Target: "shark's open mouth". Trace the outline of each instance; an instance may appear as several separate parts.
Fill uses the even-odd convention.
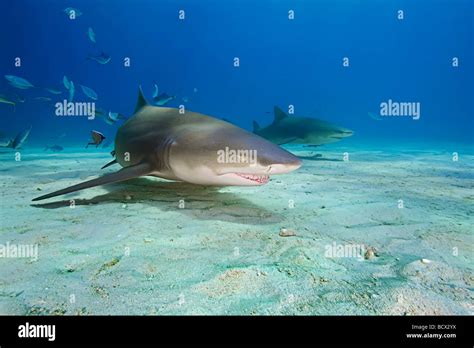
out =
[[[269,182],[270,178],[268,175],[257,175],[238,173],[234,173],[237,175],[242,178],[256,182],[260,184],[265,184]]]

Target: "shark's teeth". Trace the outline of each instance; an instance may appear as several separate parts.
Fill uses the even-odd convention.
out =
[[[260,183],[261,184],[265,184],[269,182],[269,176],[267,175],[257,175],[249,174],[237,173],[235,174],[243,178]]]

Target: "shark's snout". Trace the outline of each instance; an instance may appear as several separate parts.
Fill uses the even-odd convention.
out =
[[[354,133],[354,131],[346,129],[342,131],[342,137],[349,137],[353,135]]]
[[[295,158],[290,158],[289,160],[282,163],[278,163],[270,165],[269,168],[269,173],[267,173],[271,175],[276,174],[285,174],[293,171],[296,170],[301,167],[302,163],[300,159],[295,156],[292,156]]]
[[[338,129],[334,131],[333,135],[329,136],[332,138],[337,139],[341,139],[352,136],[355,133],[351,130],[347,129]]]

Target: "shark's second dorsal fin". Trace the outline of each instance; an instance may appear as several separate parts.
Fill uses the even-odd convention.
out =
[[[253,131],[254,133],[260,130],[260,126],[254,119],[253,124]]]
[[[279,122],[285,118],[289,116],[284,112],[278,106],[274,106],[274,119],[273,123],[275,124]]]
[[[141,86],[139,86],[138,96],[136,106],[134,112],[134,113],[138,112],[141,108],[147,105],[148,105],[148,103],[143,95],[143,92]]]

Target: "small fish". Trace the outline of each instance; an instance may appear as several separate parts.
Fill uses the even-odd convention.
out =
[[[193,89],[194,93],[197,93],[199,91],[197,90],[199,89],[195,88]]]
[[[14,87],[21,89],[26,89],[34,87],[30,82],[23,78],[17,76],[11,75],[5,75],[6,80]]]
[[[109,125],[113,125],[116,121],[111,120],[109,117],[105,117],[107,118],[104,118],[104,121]]]
[[[377,114],[372,112],[368,112],[368,115],[373,119],[379,121],[383,119],[378,115]]]
[[[34,99],[36,100],[48,102],[52,100],[52,99],[48,97],[44,97],[40,96],[41,97],[35,97]]]
[[[13,101],[2,95],[0,95],[0,103],[8,104],[13,106],[15,110],[15,106],[17,104]]]
[[[101,117],[106,116],[106,111],[100,107],[96,107],[95,111],[95,115]]]
[[[109,117],[107,112],[103,109],[99,107],[96,107],[95,114],[98,117],[103,119],[107,124],[112,125],[114,122],[111,120],[109,120]]]
[[[92,142],[88,143],[86,146],[87,149],[89,145],[95,145],[96,147],[97,148],[103,141],[106,137],[101,133],[97,131],[93,130],[91,132]]]
[[[154,99],[154,104],[158,106],[163,106],[175,98],[175,96],[170,96],[165,93],[163,93],[154,98],[153,101]]]
[[[68,91],[70,88],[70,83],[67,77],[65,75],[63,78],[63,84]]]
[[[188,103],[189,99],[187,97],[183,97],[182,100],[183,102]]]
[[[153,97],[152,95],[153,99],[157,98],[159,94],[159,90],[157,84],[154,84],[154,88]]]
[[[45,151],[49,150],[54,152],[58,152],[63,150],[64,148],[62,146],[58,145],[53,145],[51,146],[46,146],[44,150]]]
[[[89,38],[93,43],[97,43],[96,42],[95,34],[92,28],[90,26],[87,33]]]
[[[71,102],[72,102],[74,97],[75,89],[73,81],[69,81],[70,85],[69,92],[69,96],[68,101]]]
[[[87,59],[95,61],[100,64],[104,65],[108,63],[111,59],[112,58],[108,55],[102,52],[100,55],[94,56],[89,55],[87,58]]]
[[[3,147],[10,148],[12,144],[13,140],[13,139],[6,138],[2,137],[1,139],[0,137],[0,147]]]
[[[70,18],[76,18],[82,15],[82,12],[78,9],[70,7],[67,7],[67,8],[63,10]]]
[[[108,115],[111,120],[116,121],[120,119],[121,120],[123,120],[127,118],[123,115],[119,113],[113,112],[109,112],[109,114]]]
[[[61,94],[62,94],[62,91],[50,88],[46,88],[44,89],[51,93],[56,95]]]
[[[83,85],[80,85],[82,90],[85,95],[94,100],[97,100],[98,98],[97,93],[95,91],[90,88]]]

